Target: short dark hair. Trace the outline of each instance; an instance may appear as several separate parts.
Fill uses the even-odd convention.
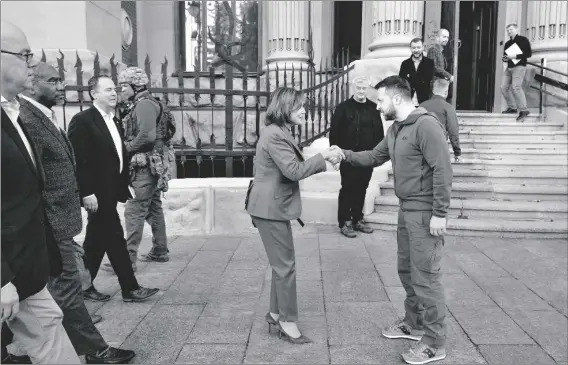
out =
[[[417,37],[418,38],[413,38],[410,42],[410,46],[414,43],[419,43],[417,42],[423,43],[423,40],[422,39]]]
[[[512,24],[508,24],[506,27],[507,30],[509,27],[513,27],[518,29],[518,25],[515,23],[510,23]]]
[[[110,75],[104,74],[102,74],[98,76],[92,76],[88,81],[88,93],[91,100],[92,102],[94,99],[92,93],[93,90],[95,90],[99,83],[100,79],[105,78],[112,79]]]
[[[391,95],[397,94],[401,94],[405,98],[409,100],[411,99],[411,89],[409,83],[403,78],[397,75],[393,75],[386,78],[381,81],[375,85],[375,89],[378,90],[382,88],[385,88],[387,92]]]
[[[270,97],[270,102],[267,108],[265,123],[265,125],[275,124],[281,126],[291,123],[290,117],[292,112],[300,108],[305,103],[305,97],[303,93],[295,89],[286,87],[280,87],[273,91]]]

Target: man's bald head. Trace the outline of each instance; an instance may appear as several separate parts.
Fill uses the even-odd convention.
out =
[[[50,109],[53,105],[62,105],[65,101],[65,85],[62,81],[58,71],[55,67],[43,62],[40,62],[33,66],[33,75],[32,88],[25,91],[24,94]]]
[[[437,40],[438,44],[443,45],[441,46],[446,46],[449,40],[449,31],[446,29],[442,28],[438,31],[437,36]]]
[[[27,61],[27,55],[31,52],[26,36],[20,28],[13,24],[5,21],[1,21],[1,29],[0,38],[2,55],[1,56],[2,66],[0,72],[0,80],[2,88],[2,94],[6,99],[11,100],[18,94],[22,92],[27,88],[31,87],[31,70]]]

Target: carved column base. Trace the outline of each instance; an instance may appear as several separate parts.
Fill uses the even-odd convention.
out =
[[[415,37],[403,35],[396,35],[378,39],[373,42],[369,45],[369,49],[371,52],[366,55],[364,59],[372,59],[396,57],[401,57],[406,58],[410,57],[410,41]]]

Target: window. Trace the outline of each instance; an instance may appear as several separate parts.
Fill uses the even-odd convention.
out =
[[[231,64],[238,73],[247,70],[251,72],[256,72],[258,67],[259,43],[259,1],[237,1],[184,1],[184,15],[182,23],[182,32],[184,41],[182,45],[182,63],[185,63],[185,71],[206,71],[211,67],[223,72],[227,64]]]

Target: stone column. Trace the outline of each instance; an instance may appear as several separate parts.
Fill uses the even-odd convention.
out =
[[[526,26],[523,33],[528,37],[532,45],[533,57],[536,61],[545,58],[549,61],[566,60],[568,47],[567,44],[567,3],[564,1],[529,1],[526,17]]]
[[[424,1],[410,1],[406,2],[396,1],[374,1],[372,4],[372,18],[373,38],[371,44],[367,45],[371,53],[366,55],[366,59],[373,59],[391,57],[410,57],[409,44],[411,39],[418,37],[422,37],[422,27],[424,16]]]
[[[539,64],[544,57],[545,61],[545,66],[558,71],[565,73],[568,66],[567,14],[568,4],[564,1],[529,1],[527,5],[526,21],[525,26],[521,33],[527,37],[531,43],[532,53],[532,57],[529,61]],[[539,102],[539,93],[534,90],[525,88],[528,106],[536,108]],[[544,95],[544,106],[561,106],[566,105],[561,100]],[[568,92],[549,86],[545,86],[545,90],[551,92],[564,98],[568,97]],[[564,82],[568,82],[568,78],[546,70],[543,75]],[[540,69],[529,67],[525,79],[528,85],[534,77],[534,73],[540,72]]]
[[[308,52],[309,48],[308,42],[309,38],[309,2],[305,1],[265,1],[265,6],[264,19],[267,39],[266,43],[267,49],[267,56],[266,60],[271,68],[276,65],[283,67],[285,63],[289,67],[293,66],[298,69],[301,64],[304,68],[309,58]]]

